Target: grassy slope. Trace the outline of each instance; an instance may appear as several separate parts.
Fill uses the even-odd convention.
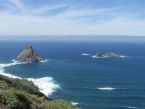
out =
[[[0,109],[79,109],[76,107],[74,107],[69,103],[63,100],[56,100],[48,99],[45,95],[40,92],[39,91],[37,87],[31,82],[27,81],[28,80],[13,79],[0,75]]]

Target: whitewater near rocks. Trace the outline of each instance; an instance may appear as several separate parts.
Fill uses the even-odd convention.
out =
[[[44,77],[40,78],[24,78],[25,79],[28,79],[26,80],[31,81],[39,88],[40,92],[41,92],[47,96],[51,95],[52,93],[56,91],[56,89],[60,88],[60,87],[55,81],[52,77]],[[23,79],[22,77],[17,76],[10,73],[6,73],[5,71],[5,67],[9,67],[21,64],[28,64],[26,62],[20,63],[16,61],[12,60],[14,61],[12,63],[4,64],[1,63],[0,66],[0,74],[11,78],[15,78],[16,80],[16,78],[21,79]],[[45,62],[47,62],[47,60],[42,61]]]

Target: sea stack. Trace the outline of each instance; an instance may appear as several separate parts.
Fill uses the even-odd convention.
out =
[[[31,62],[29,63],[34,62],[38,62],[42,61],[42,59],[36,52],[31,45],[27,45],[21,53],[17,56],[16,61],[21,62]]]
[[[112,58],[119,58],[121,55],[118,54],[113,52],[107,52],[103,54],[105,55],[103,56],[106,56]]]
[[[106,58],[119,58],[121,55],[118,54],[113,52],[107,52],[103,53],[101,52],[97,52],[96,55],[96,57],[103,58],[103,57]]]

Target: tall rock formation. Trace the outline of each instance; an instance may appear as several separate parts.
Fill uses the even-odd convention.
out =
[[[42,59],[36,52],[31,45],[27,45],[21,53],[17,56],[16,61],[21,62],[38,62],[42,61]]]

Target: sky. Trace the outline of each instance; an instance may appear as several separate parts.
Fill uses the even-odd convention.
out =
[[[126,36],[145,36],[145,0],[0,0],[0,36],[42,36],[40,35],[47,36],[73,36],[77,35],[82,36],[86,36],[107,35]]]

